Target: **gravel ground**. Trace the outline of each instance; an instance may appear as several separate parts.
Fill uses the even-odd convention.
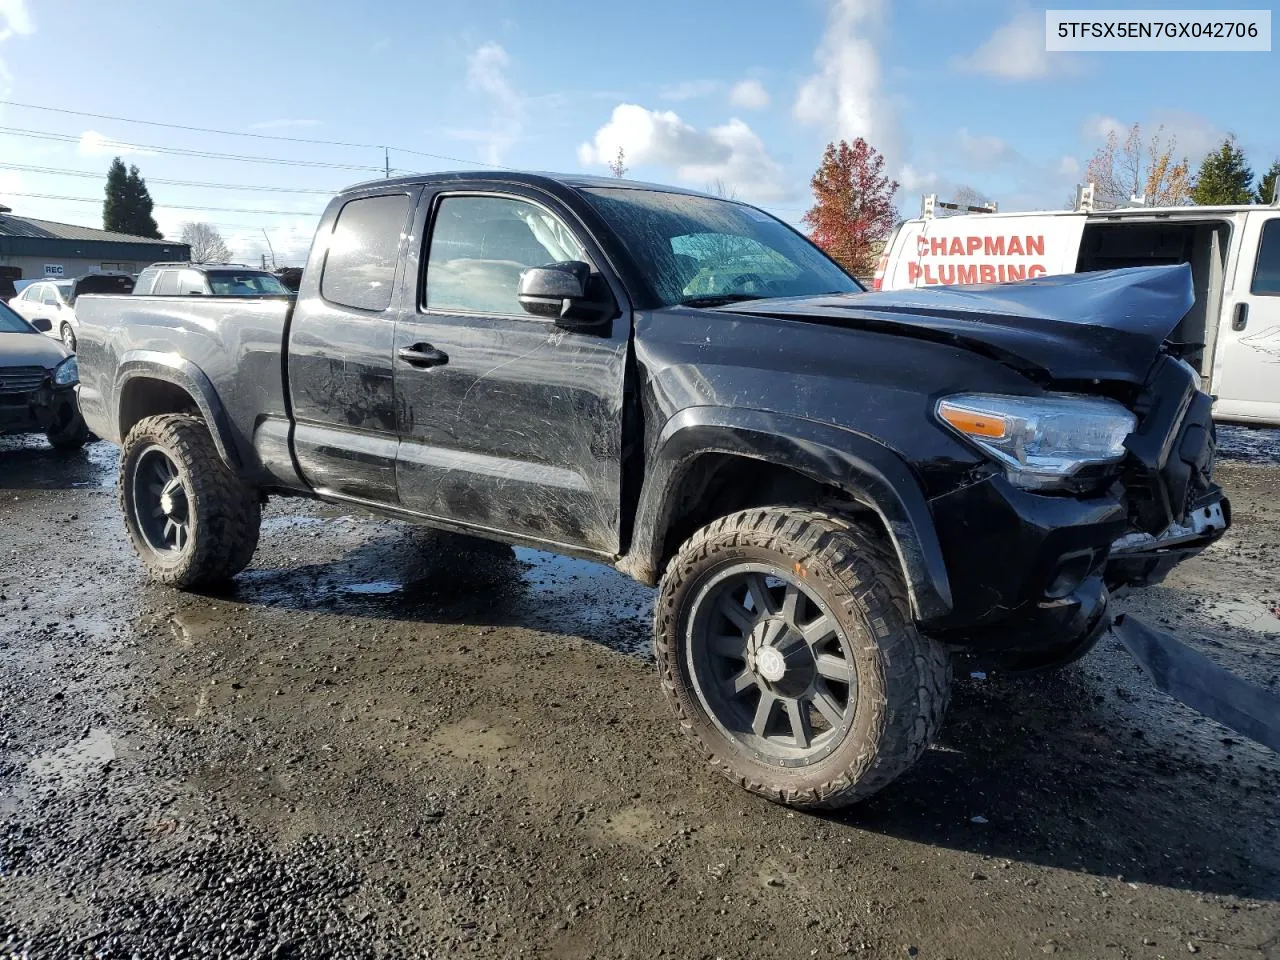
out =
[[[0,525],[6,562],[0,570],[0,957],[557,957],[789,958],[832,956],[982,958],[1039,956],[1280,958],[1280,758],[1157,693],[1111,638],[1081,663],[1053,677],[962,679],[939,743],[912,772],[868,804],[828,817],[794,813],[740,792],[703,769],[677,733],[657,690],[647,643],[652,593],[604,567],[443,536],[296,501],[272,501],[255,563],[225,595],[181,594],[147,584],[126,544],[113,492],[116,450],[102,443],[63,457],[40,442],[0,438]],[[1253,681],[1280,689],[1280,441],[1275,433],[1224,429],[1221,479],[1235,502],[1236,528],[1218,545],[1122,606],[1178,634]]]

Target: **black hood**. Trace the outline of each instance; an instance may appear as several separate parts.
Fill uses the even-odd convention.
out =
[[[0,370],[7,367],[36,366],[51,369],[71,354],[62,344],[40,333],[34,331],[30,333],[20,332],[0,332]]]
[[[1160,351],[1161,345],[1194,303],[1191,269],[1186,264],[1047,277],[1013,284],[923,288],[902,291],[751,301],[719,308],[724,311],[837,324],[954,342],[989,353],[1022,370],[1060,380],[1143,381]]]

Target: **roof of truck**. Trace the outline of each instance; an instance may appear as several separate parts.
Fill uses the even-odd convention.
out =
[[[341,192],[344,194],[382,186],[405,186],[426,183],[457,181],[491,181],[523,184],[541,187],[556,185],[573,189],[607,188],[652,190],[696,196],[710,196],[703,192],[665,184],[657,184],[606,176],[508,170],[479,170],[475,171],[451,171],[413,174],[399,177],[370,180],[350,186]]]

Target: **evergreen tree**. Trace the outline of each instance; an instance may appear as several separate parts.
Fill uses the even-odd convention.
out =
[[[1193,202],[1198,205],[1225,205],[1248,204],[1254,201],[1253,189],[1254,175],[1233,135],[1229,135],[1218,150],[1206,157],[1202,164],[1192,196]]]
[[[1277,180],[1280,176],[1280,159],[1277,159],[1271,166],[1260,182],[1255,198],[1256,204],[1269,205],[1276,201],[1276,190]]]
[[[126,232],[128,202],[126,197],[127,171],[120,158],[116,157],[112,162],[107,175],[103,213],[103,229],[115,232]]]
[[[129,198],[133,230],[127,231],[135,235],[155,239],[163,239],[153,215],[154,205],[144,180],[140,175],[136,165],[130,165],[127,181],[127,194]]]
[[[113,161],[108,172],[103,218],[104,229],[154,239],[163,239],[152,213],[154,205],[144,180],[135,165],[126,168],[118,156]]]

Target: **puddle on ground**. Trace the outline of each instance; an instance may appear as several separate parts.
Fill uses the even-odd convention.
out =
[[[1255,428],[1225,424],[1218,424],[1216,428],[1218,458],[1226,460],[1238,460],[1252,463],[1273,464],[1280,464],[1280,430]]]
[[[0,486],[11,489],[111,488],[116,482],[119,448],[104,442],[93,442],[78,451],[69,452],[54,450],[42,435],[20,435],[16,436],[0,436]]]
[[[264,526],[264,546],[286,555],[294,553],[296,537],[323,542],[333,555],[302,566],[254,567],[241,574],[234,589],[235,599],[247,604],[327,611],[348,615],[493,625],[516,625],[579,637],[646,659],[651,653],[650,627],[654,592],[606,565],[388,522],[311,516],[271,518]]]

